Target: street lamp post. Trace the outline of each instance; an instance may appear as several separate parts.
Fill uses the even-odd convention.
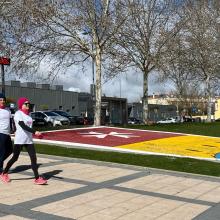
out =
[[[92,84],[90,86],[90,90],[92,105],[92,113],[94,117],[95,114],[95,109],[96,97],[96,93],[95,78],[95,64],[94,57],[93,53],[94,49],[93,37],[91,35],[91,45],[92,53],[90,54],[92,61]],[[91,30],[86,30],[81,34],[86,35],[87,35],[91,34]]]
[[[93,117],[95,114],[95,103],[96,97],[95,99],[96,95],[96,91],[95,80],[95,63],[93,55],[94,46],[93,42],[93,38],[92,41],[92,58],[91,56],[92,60],[92,86],[91,90],[92,100],[92,105]]]
[[[2,93],[5,94],[5,75],[4,70],[4,66],[2,63],[1,68],[1,72],[2,84],[1,82],[2,86]]]
[[[92,77],[93,80],[92,81],[94,86],[95,82],[95,74],[94,63],[94,59],[92,55],[92,75],[93,79]],[[92,41],[92,52],[94,50],[94,46]]]
[[[5,78],[4,65],[10,65],[10,59],[5,57],[0,57],[1,71],[1,75],[2,83],[1,81],[2,91],[1,91],[5,96]]]
[[[94,86],[95,82],[94,83],[95,79],[95,76],[94,78],[95,73],[94,66],[94,59],[93,54],[94,46],[93,39],[91,36],[92,40],[91,44],[92,48],[92,57],[91,55],[92,61],[92,82]],[[88,35],[92,32],[90,31],[85,31],[81,34],[86,35]]]

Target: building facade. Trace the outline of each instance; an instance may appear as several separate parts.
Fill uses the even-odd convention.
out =
[[[174,105],[170,105],[152,104],[148,104],[149,114],[148,113],[149,120],[155,122],[160,120],[163,119],[172,117],[175,118],[178,116],[177,113],[177,107]],[[138,103],[132,103],[128,105],[128,107],[129,117],[133,117],[138,119],[142,121],[143,117],[143,108],[142,103]]]
[[[173,96],[170,96],[166,94],[163,94],[159,95],[153,95],[148,97],[148,100],[149,104],[164,105],[164,106],[172,104],[176,106],[177,110],[177,115],[182,116],[190,116],[196,118],[201,118],[202,120],[206,120],[207,118],[207,102],[206,98],[203,97],[195,99],[190,99],[190,98],[181,100]],[[211,98],[211,117],[213,120],[216,119],[220,119],[220,97],[216,96]]]
[[[111,97],[102,96],[101,101],[101,124],[126,124],[127,122],[128,117],[127,106],[127,99],[123,98]],[[93,100],[93,96],[89,93],[79,93],[79,111],[81,116],[85,116],[91,118],[94,116],[94,107],[95,103]]]
[[[33,111],[45,110],[63,110],[68,112],[72,115],[79,115],[78,102],[78,93],[76,92],[65,91],[63,90],[63,86],[61,85],[50,86],[49,84],[38,84],[31,82],[24,83],[20,83],[20,81],[7,81],[6,83],[5,90],[7,98],[16,103],[17,99],[21,97],[26,97],[31,100],[32,105],[32,107],[31,105]]]
[[[53,110],[62,110],[67,112],[74,116],[80,116],[94,118],[94,104],[95,106],[94,98],[94,94],[87,93],[81,92],[81,93],[69,91],[64,91],[62,85],[56,85],[52,86],[48,84],[38,84],[31,82],[22,83],[19,81],[7,81],[5,87],[5,92],[8,99],[10,103],[16,104],[17,99],[21,97],[26,97],[31,100],[31,105],[32,111]],[[106,97],[102,97],[101,110],[101,118],[102,124],[127,124],[127,99],[112,97]]]

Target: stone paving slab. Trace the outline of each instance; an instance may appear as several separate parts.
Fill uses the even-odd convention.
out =
[[[167,220],[178,219],[215,220],[220,219],[220,178],[182,173],[134,166],[87,160],[52,156],[46,155],[38,155],[39,170],[48,180],[48,185],[41,186],[33,184],[33,174],[30,165],[29,156],[23,152],[18,161],[13,166],[10,175],[12,181],[7,184],[0,182],[0,219],[40,219],[45,220],[50,219],[57,220],[68,219],[91,220],[111,220],[115,219],[120,220],[146,220],[150,219]]]

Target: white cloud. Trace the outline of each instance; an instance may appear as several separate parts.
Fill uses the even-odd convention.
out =
[[[143,94],[143,78],[142,73],[133,71],[129,71],[128,73],[124,73],[107,82],[102,85],[102,94],[108,96],[112,97],[116,97],[127,98],[128,102],[140,101]],[[14,76],[7,76],[6,80],[16,79],[22,82],[27,81],[34,81],[38,83],[47,83],[55,85],[63,85],[64,90],[78,92],[90,92],[90,84],[92,84],[93,79],[91,67],[91,63],[88,62],[86,69],[82,70],[82,68],[74,66],[70,69],[64,74],[60,74],[57,78],[52,81],[40,81],[40,78],[32,77],[28,80],[23,78],[19,78]],[[149,79],[149,94],[154,94],[152,93],[158,94],[167,92],[171,89],[169,83],[163,84],[156,82],[156,78],[155,74],[150,74]],[[45,63],[45,66],[41,68],[40,76],[45,76],[49,70],[47,65]]]
[[[68,91],[77,92],[81,92],[79,88],[70,87],[69,89],[68,87]]]
[[[123,74],[103,85],[103,93],[105,93],[107,97],[108,96],[113,96],[118,97],[127,98],[128,102],[133,102],[140,101],[143,95],[143,77],[142,73],[138,73],[133,71],[130,71],[129,73]],[[149,95],[155,93],[163,93],[167,91],[165,85],[164,85],[160,83],[156,82],[156,78],[155,74],[150,74],[149,79]]]

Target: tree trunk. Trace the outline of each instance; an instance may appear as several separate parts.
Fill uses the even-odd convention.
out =
[[[144,124],[148,124],[149,119],[148,114],[149,116],[148,107],[148,73],[149,72],[145,71],[143,77],[143,97],[142,101],[143,109],[143,120]]]
[[[207,77],[206,82],[206,87],[208,99],[207,106],[207,122],[211,122],[211,104],[212,106],[211,99],[211,95],[210,80],[209,79],[211,78]]]
[[[94,122],[94,126],[100,126],[101,124],[101,92],[102,94],[101,87],[101,52],[100,48],[97,48],[96,55],[95,64],[96,62],[96,89],[95,93],[96,97],[95,106],[95,113]]]

